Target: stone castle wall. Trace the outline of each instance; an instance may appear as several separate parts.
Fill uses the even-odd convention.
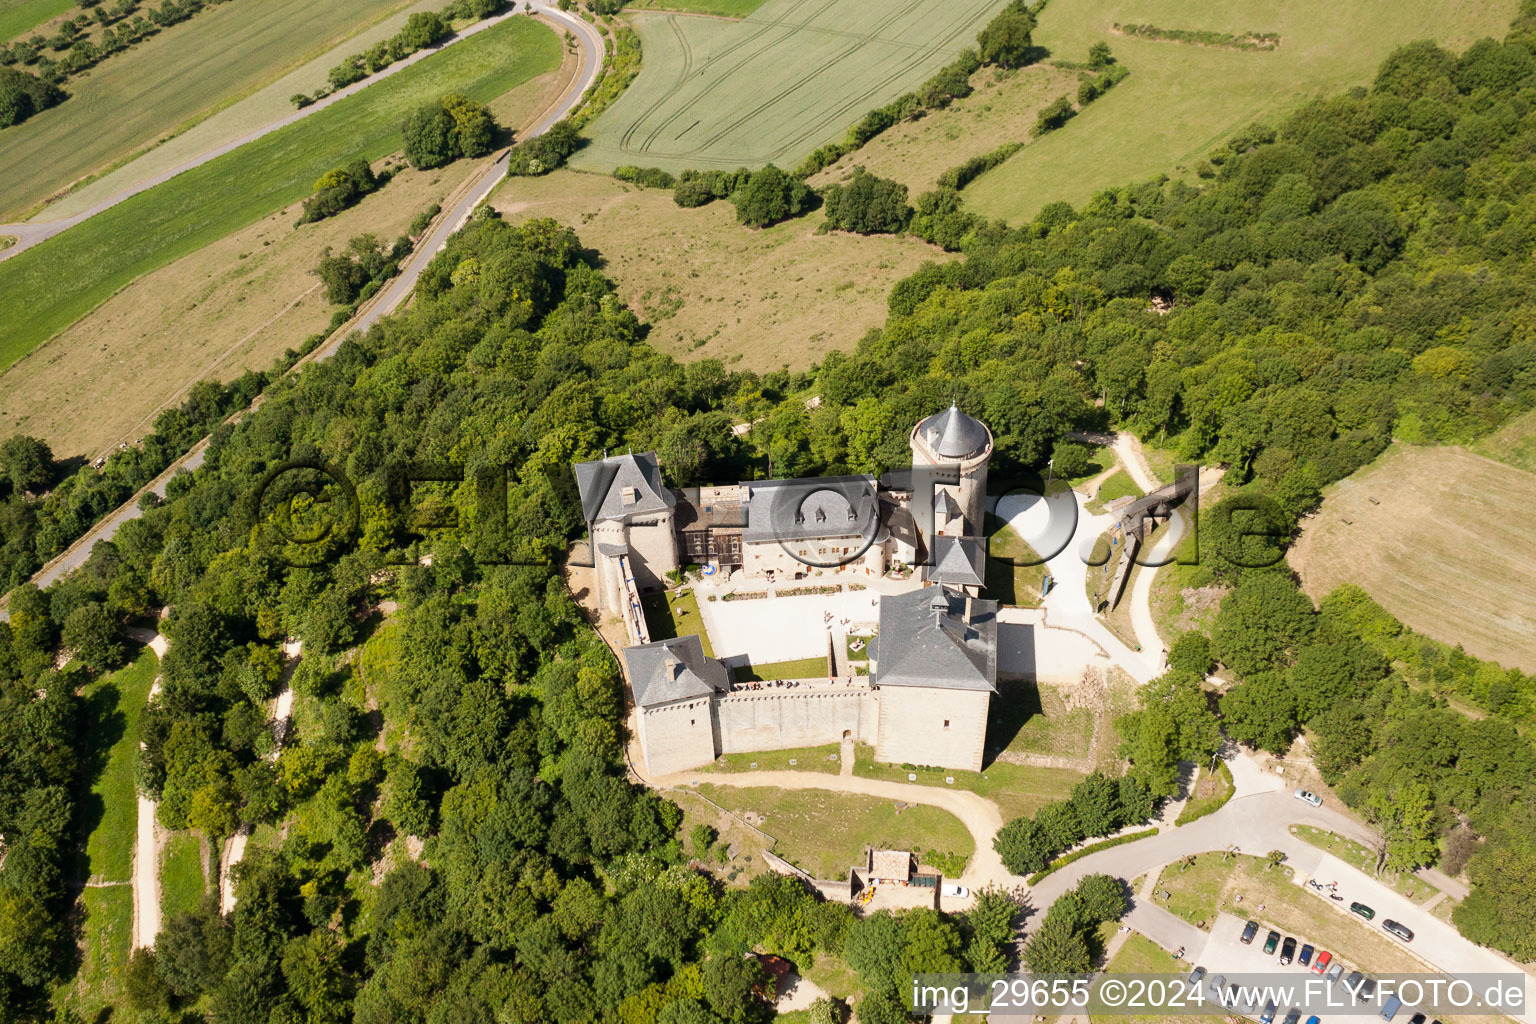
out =
[[[991,693],[987,692],[887,686],[878,692],[878,717],[876,758],[881,761],[976,771],[981,770]]]
[[[638,717],[638,730],[649,773],[654,776],[701,766],[712,762],[716,757],[713,717],[708,697],[643,710]]]
[[[846,730],[858,742],[873,743],[877,740],[878,717],[873,692],[862,687],[844,690],[789,691],[773,690],[740,692],[714,699],[718,749],[723,754],[825,745],[839,742]]]

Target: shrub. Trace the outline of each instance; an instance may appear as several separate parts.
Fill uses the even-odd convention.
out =
[[[447,94],[434,103],[423,104],[402,125],[405,152],[409,162],[419,170],[446,165],[461,157],[480,157],[492,151],[499,126],[485,108],[460,94]]]
[[[576,128],[567,118],[551,127],[546,133],[520,142],[513,150],[509,161],[508,176],[537,176],[545,174],[563,165],[569,157],[579,147],[580,139]]]
[[[613,176],[618,179],[647,187],[660,188],[673,188],[676,180],[670,173],[658,168],[642,168],[631,165],[626,165],[614,169]]]
[[[774,165],[770,164],[751,175],[750,179],[730,196],[736,207],[738,221],[749,226],[763,228],[798,215],[808,208],[811,192],[804,183],[792,178]]]
[[[44,81],[36,75],[12,68],[0,68],[0,128],[8,127],[23,122],[31,116],[60,102],[65,98],[65,94],[57,85]]]
[[[847,184],[830,186],[825,192],[826,226],[830,229],[866,234],[899,232],[905,228],[912,215],[912,209],[907,203],[907,187],[896,182],[869,174],[859,167]]]
[[[315,222],[335,215],[350,207],[378,187],[378,182],[367,161],[360,158],[341,168],[334,169],[323,176],[315,183],[313,194],[304,200],[303,213],[298,224]]]
[[[1036,123],[1031,131],[1032,136],[1038,137],[1062,126],[1076,114],[1071,101],[1066,97],[1060,97],[1039,112]]]
[[[1035,27],[1035,18],[1016,0],[1001,12],[982,30],[977,40],[980,57],[983,62],[1004,67],[1019,67],[1028,63],[1033,54],[1032,32]]]

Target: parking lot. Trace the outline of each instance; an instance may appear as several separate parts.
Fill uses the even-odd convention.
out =
[[[1281,945],[1267,955],[1263,949],[1270,927],[1259,916],[1259,929],[1251,944],[1242,944],[1240,937],[1248,919],[1222,913],[1217,918],[1210,938],[1195,964],[1206,968],[1206,986],[1216,976],[1221,975],[1241,986],[1295,986],[1295,997],[1289,1004],[1277,1006],[1276,1022],[1280,1022],[1291,1005],[1302,1006],[1309,992],[1316,1000],[1325,986],[1321,976],[1296,962],[1284,967],[1278,961]],[[1333,1013],[1342,1015],[1350,995],[1339,984],[1329,990],[1330,997],[1340,1005],[1333,1007]],[[1327,1020],[1329,1010],[1314,1002],[1311,1008],[1303,1010],[1302,1019],[1314,1012]],[[1240,1003],[1233,1010],[1256,1017],[1263,1011],[1263,1006],[1251,1007]],[[1358,967],[1345,955],[1343,959],[1345,978]],[[1298,956],[1301,947],[1311,940],[1306,936],[1294,935]],[[1400,1013],[1401,1021],[1406,1022],[1411,1011]],[[1339,951],[1332,951],[1335,962],[1339,962]],[[1318,947],[1313,954],[1314,960],[1322,950]],[[1288,936],[1282,930],[1280,944]],[[1362,1007],[1353,1013],[1369,1012]],[[1310,981],[1314,988],[1304,988]],[[1206,997],[1211,997],[1207,986]]]

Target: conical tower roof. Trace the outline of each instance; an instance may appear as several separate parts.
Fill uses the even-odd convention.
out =
[[[919,425],[917,433],[935,453],[946,458],[965,459],[978,454],[991,442],[990,433],[980,421],[959,410],[954,404],[947,410],[929,417]]]

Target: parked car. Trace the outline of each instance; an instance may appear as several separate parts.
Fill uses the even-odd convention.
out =
[[[1366,977],[1360,988],[1360,997],[1363,1002],[1370,1002],[1376,994],[1377,984],[1373,978]]]
[[[1328,951],[1324,950],[1319,952],[1313,962],[1312,967],[1313,973],[1323,974],[1326,971],[1332,959],[1332,954]]]
[[[1344,970],[1344,966],[1341,960],[1335,958],[1332,966],[1328,971],[1326,977],[1327,982],[1331,986],[1337,983],[1343,974]]]
[[[1394,995],[1388,998],[1379,1013],[1380,1019],[1390,1022],[1402,1006],[1402,1002],[1400,998]]]
[[[1196,966],[1187,978],[1187,984],[1193,988],[1197,988],[1206,974],[1206,969],[1202,966]]]
[[[1287,1014],[1284,1019],[1283,1024],[1298,1024],[1300,1017],[1300,1012],[1299,1008],[1292,1008]]]
[[[1425,1024],[1426,1016],[1423,1012],[1415,1012],[1410,1019],[1409,1024]]]
[[[1293,792],[1295,797],[1313,807],[1320,807],[1324,800],[1319,796],[1305,789],[1298,789]]]
[[[1267,955],[1273,954],[1276,950],[1277,946],[1280,942],[1281,936],[1278,931],[1269,931],[1262,951]]]
[[[967,898],[970,894],[968,888],[955,884],[947,884],[943,886],[943,895],[956,898]]]
[[[1260,1024],[1273,1024],[1277,1008],[1275,1003],[1271,1000],[1266,1003],[1263,1013],[1259,1017]]]
[[[1286,937],[1281,947],[1279,958],[1280,965],[1288,965],[1292,963],[1297,946],[1296,938],[1291,937]]]
[[[1231,1005],[1227,1000],[1227,993],[1223,990],[1226,986],[1226,980],[1224,975],[1217,975],[1212,978],[1209,983],[1209,989],[1218,1002],[1224,1005]]]
[[[1321,1021],[1319,1017],[1314,1015],[1308,1017],[1306,1024],[1321,1024]]]
[[[1361,988],[1365,979],[1361,971],[1356,970],[1351,972],[1345,980],[1344,985],[1354,996],[1357,1001],[1363,1001],[1361,994]]]
[[[1314,948],[1312,944],[1308,943],[1302,946],[1297,957],[1297,963],[1301,966],[1306,967],[1310,965],[1314,952]]]
[[[1367,920],[1373,919],[1375,915],[1374,909],[1367,905],[1357,901],[1350,904],[1350,911],[1358,915]]]
[[[1249,920],[1246,924],[1239,940],[1244,944],[1251,944],[1257,932],[1259,926],[1257,921],[1253,920]]]
[[[1384,919],[1381,926],[1384,930],[1405,942],[1411,942],[1414,937],[1414,932],[1402,924],[1392,919]]]

